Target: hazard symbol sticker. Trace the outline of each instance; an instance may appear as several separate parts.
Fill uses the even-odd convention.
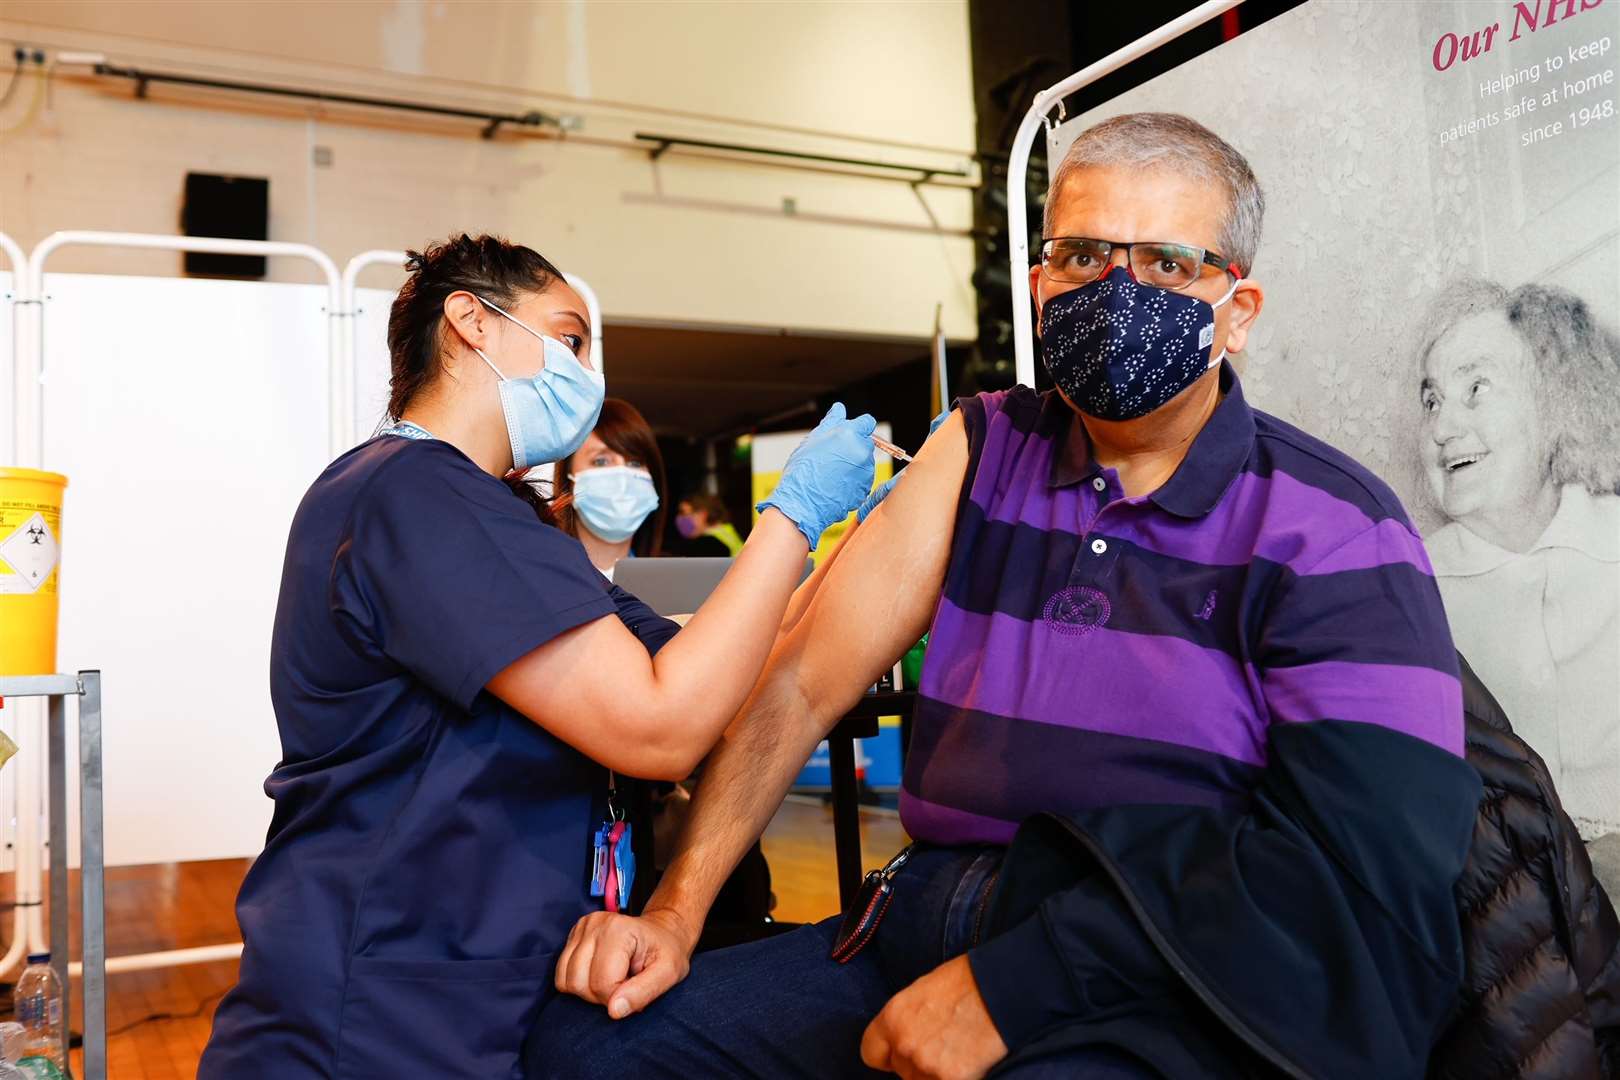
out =
[[[57,564],[59,556],[59,545],[43,516],[37,512],[8,537],[0,541],[0,593],[33,593],[46,583]],[[5,573],[9,569],[15,573]]]

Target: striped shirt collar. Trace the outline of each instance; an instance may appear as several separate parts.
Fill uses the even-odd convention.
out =
[[[1188,454],[1170,479],[1148,497],[1163,510],[1183,518],[1200,518],[1212,511],[1241,472],[1253,448],[1256,429],[1253,415],[1243,396],[1240,382],[1229,361],[1223,361],[1219,379],[1223,398],[1193,442]],[[1061,445],[1054,457],[1048,483],[1054,489],[1088,480],[1099,471],[1091,456],[1089,438],[1075,411],[1054,394],[1063,414],[1056,436]]]

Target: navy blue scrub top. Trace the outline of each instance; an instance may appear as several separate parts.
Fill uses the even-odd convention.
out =
[[[276,804],[266,846],[246,877],[236,907],[245,942],[239,985],[221,1002],[200,1068],[200,1080],[287,1078],[520,1077],[520,1045],[550,990],[555,957],[576,919],[601,905],[587,896],[591,834],[604,813],[607,771],[483,690],[492,675],[569,628],[615,613],[655,652],[678,629],[603,579],[576,540],[539,521],[530,507],[449,444],[384,435],[335,461],[306,494],[291,527],[272,642],[271,693],[282,742],[282,761],[264,785]]]

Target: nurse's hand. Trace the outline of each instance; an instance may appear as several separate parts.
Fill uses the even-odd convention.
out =
[[[605,1006],[611,1018],[620,1019],[640,1011],[686,977],[697,934],[671,909],[650,909],[640,917],[603,912],[587,915],[575,925],[559,958],[555,978],[556,989]]]
[[[813,551],[822,533],[858,507],[871,488],[875,472],[875,448],[871,438],[877,422],[868,414],[849,420],[842,403],[835,403],[817,427],[800,443],[787,460],[782,477],[772,494],[756,508],[762,512],[773,506],[797,526]]]

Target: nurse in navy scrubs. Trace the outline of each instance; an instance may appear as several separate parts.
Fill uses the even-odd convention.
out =
[[[239,984],[220,1005],[198,1075],[205,1080],[518,1078],[520,1045],[551,987],[554,958],[577,919],[604,903],[588,895],[594,834],[607,817],[611,771],[645,778],[682,779],[718,738],[759,675],[813,539],[859,504],[873,479],[872,418],[846,419],[838,406],[796,451],[733,570],[681,631],[602,579],[577,541],[545,523],[502,482],[509,472],[567,458],[593,429],[603,398],[603,379],[591,366],[585,304],[537,252],[490,237],[459,237],[414,256],[389,320],[392,427],[334,462],[306,494],[291,527],[272,644],[271,687],[283,758],[265,785],[276,806],[265,849],[244,880],[237,909],[245,943]]]

